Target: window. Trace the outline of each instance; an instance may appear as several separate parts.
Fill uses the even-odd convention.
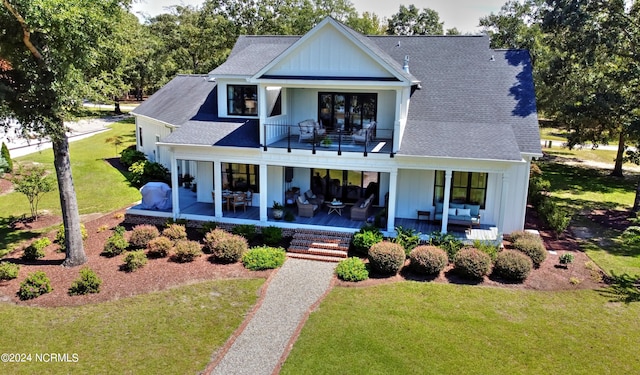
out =
[[[344,93],[319,93],[318,98],[318,117],[322,122],[324,127],[331,129],[337,129],[350,131],[353,130],[362,129],[363,125],[376,120],[377,102],[377,94],[357,94],[353,93],[349,94]]]
[[[462,202],[466,203],[479,204],[484,208],[486,199],[487,173],[469,172],[462,172],[454,171],[452,176],[450,202]],[[434,191],[434,204],[444,200],[445,171],[436,171]]]
[[[227,163],[222,163],[222,183],[223,189],[226,189],[236,191],[246,191],[250,189],[254,192],[258,194],[259,182],[258,173],[259,169],[258,165]]]
[[[370,196],[372,194],[379,198],[379,184],[380,176],[378,172],[342,170],[320,169],[312,169],[311,187],[313,192],[317,194],[323,194],[326,201],[335,198],[344,202],[354,202],[361,198]]]
[[[233,85],[228,85],[227,88],[228,112],[229,115],[240,115],[257,116],[257,86]]]

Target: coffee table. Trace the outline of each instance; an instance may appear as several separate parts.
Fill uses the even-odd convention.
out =
[[[342,214],[342,209],[346,207],[346,205],[342,203],[340,204],[332,204],[331,202],[325,204],[328,208],[328,214],[335,213],[339,215],[340,217]]]

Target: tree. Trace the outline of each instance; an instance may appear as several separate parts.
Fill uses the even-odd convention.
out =
[[[543,13],[543,31],[550,34],[548,43],[556,52],[550,62],[545,84],[560,99],[555,110],[557,117],[570,131],[569,147],[590,142],[595,145],[615,141],[619,144],[612,176],[623,176],[622,168],[625,148],[629,142],[635,142],[633,129],[640,123],[637,109],[637,98],[640,93],[640,54],[638,49],[640,38],[640,8],[636,1],[612,0],[592,0],[588,1],[568,0],[546,0],[547,7]]]
[[[96,85],[102,79],[119,80],[118,72],[106,70],[117,64],[121,57],[114,46],[120,21],[127,12],[128,0],[73,0],[57,1],[3,0],[3,7],[0,13],[0,29],[3,36],[0,40],[0,55],[7,63],[0,66],[0,119],[15,118],[23,128],[50,139],[52,144],[65,233],[66,256],[63,266],[76,266],[86,262],[80,229],[80,216],[72,176],[68,141],[65,131],[64,120],[69,118],[73,109],[77,109],[85,98],[97,91],[105,90],[113,82],[101,81],[105,86]]]
[[[365,12],[361,16],[351,17],[346,21],[346,25],[359,32],[365,35],[380,35],[384,34],[384,28],[382,24],[382,21],[375,13]]]
[[[408,6],[400,5],[398,13],[394,14],[388,21],[388,25],[386,33],[389,35],[440,35],[444,34],[443,27],[444,22],[440,22],[439,15],[435,10],[425,8],[421,11],[412,4]]]
[[[10,156],[10,153],[8,148],[4,142],[3,142],[1,147],[0,156],[1,157],[5,160],[7,164],[5,172],[11,173],[13,170],[13,162]]]
[[[36,221],[38,218],[38,205],[40,200],[44,194],[54,190],[55,183],[51,177],[47,175],[47,172],[44,166],[40,165],[27,166],[19,165],[18,169],[11,180],[14,186],[15,191],[19,192],[25,195],[29,202],[31,215]]]

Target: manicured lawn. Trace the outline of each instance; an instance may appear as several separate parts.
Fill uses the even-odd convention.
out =
[[[568,132],[562,129],[555,128],[551,127],[544,127],[540,126],[540,138],[544,140],[559,141],[555,144],[561,144],[567,141]]]
[[[8,304],[0,304],[0,347],[3,353],[32,353],[32,361],[27,363],[0,363],[0,373],[7,374],[63,373],[86,374],[194,374],[203,370],[216,350],[223,345],[234,330],[238,327],[257,298],[257,291],[263,283],[264,279],[211,281],[106,303],[65,308],[42,308],[15,306]],[[34,353],[60,353],[77,354],[77,363],[50,363],[36,362]]]
[[[283,368],[281,374],[623,374],[640,373],[640,360],[637,355],[637,344],[640,340],[640,326],[637,322],[640,311],[640,304],[625,305],[611,302],[596,291],[538,292],[430,283],[403,282],[395,284],[363,288],[335,288],[310,317]]]
[[[107,138],[122,135],[124,143],[118,147],[118,152],[135,142],[135,126],[131,119],[112,125],[112,130],[81,140],[71,143],[70,148],[72,168],[79,208],[81,214],[97,213],[107,213],[128,206],[141,198],[137,189],[130,186],[124,175],[110,165],[105,159],[116,158],[116,151],[114,146],[106,142]],[[6,252],[16,240],[31,238],[29,234],[13,232],[8,226],[8,218],[13,215],[18,216],[29,213],[28,201],[24,195],[14,192],[0,197],[0,255]],[[55,176],[52,151],[51,149],[29,155],[16,159],[21,162],[37,162],[46,165],[49,171]],[[39,206],[39,210],[44,210],[60,216],[60,203],[57,188],[53,191],[44,195]]]

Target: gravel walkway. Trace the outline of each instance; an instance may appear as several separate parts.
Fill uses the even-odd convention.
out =
[[[267,288],[264,300],[244,329],[239,335],[211,373],[216,374],[233,375],[246,374],[251,375],[272,374],[287,347],[290,340],[308,311],[325,293],[329,289],[336,264],[307,260],[288,258],[283,266],[271,280]]]

